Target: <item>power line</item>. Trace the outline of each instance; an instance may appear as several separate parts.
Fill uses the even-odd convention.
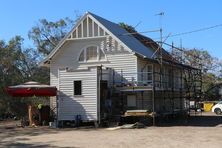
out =
[[[165,36],[162,38],[168,38],[178,36],[189,34],[203,31],[212,29],[220,27],[222,27],[222,24],[217,24],[219,25],[209,26],[211,27],[206,27],[190,31],[180,33],[169,35],[171,36],[167,35],[169,36]],[[144,31],[140,32],[136,32],[121,34],[124,35],[128,35],[140,33],[144,33],[155,32],[159,32],[160,30],[159,29],[157,30]],[[161,39],[159,38],[154,38],[156,39],[152,39],[154,40]]]
[[[175,47],[177,46],[171,45],[169,44],[164,42],[163,44],[164,44],[178,50],[188,55],[192,56],[197,59],[201,60],[203,59],[199,57],[193,54],[192,54],[185,50],[181,48]]]
[[[194,33],[208,30],[220,27],[222,27],[222,24],[217,24],[219,25],[209,26],[211,27],[206,27],[194,30],[180,33],[172,34],[172,35],[168,37],[169,36],[163,36],[163,38],[169,37],[167,38],[178,36],[190,34]],[[161,39],[159,38],[155,38],[154,40]]]
[[[222,24],[218,24],[213,26],[207,27],[206,27],[190,31],[179,33],[166,36],[161,37],[163,38],[168,38],[178,36],[189,34],[190,34],[194,33],[208,30],[220,27],[222,27]],[[140,33],[145,33],[154,32],[158,32],[160,31],[161,33],[161,29],[157,29],[159,30],[153,30],[140,32],[136,32],[121,34],[122,35],[130,35]],[[187,52],[179,48],[174,46],[174,48],[181,51],[187,53],[185,54],[189,54]],[[172,45],[166,43],[162,43],[161,41],[159,42],[168,46],[171,46],[172,48]],[[155,40],[160,39],[162,38],[154,38],[156,39],[152,39]],[[195,56],[195,58],[202,59],[199,57]],[[164,13],[162,14],[156,14],[159,15],[163,15]],[[146,42],[149,43],[154,43],[152,42]],[[159,41],[155,41],[153,42],[157,42]],[[193,54],[192,56],[194,56]]]
[[[222,24],[217,24],[219,25],[216,25],[208,27],[198,29],[186,32],[174,34],[169,37],[171,37],[184,35],[194,33],[203,31],[216,28],[218,27],[222,27]]]
[[[213,26],[207,27],[206,27],[198,29],[185,32],[178,33],[170,35],[169,38],[172,37],[184,35],[190,34],[194,33],[208,30],[220,27],[222,27],[222,24],[218,24]],[[120,35],[127,35],[141,33],[146,33],[155,32],[159,32],[160,30],[159,29],[157,30],[143,31],[139,32],[135,32],[122,34]],[[167,36],[163,36],[163,38],[169,37]],[[159,39],[161,38],[156,38],[153,40]]]

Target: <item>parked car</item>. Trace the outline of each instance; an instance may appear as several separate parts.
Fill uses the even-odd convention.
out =
[[[220,101],[220,102],[213,106],[212,108],[212,112],[216,113],[218,115],[222,113],[222,101]]]

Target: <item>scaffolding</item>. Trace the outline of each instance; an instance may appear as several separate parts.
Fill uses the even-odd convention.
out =
[[[117,104],[114,108],[110,110],[110,114],[119,114],[123,115],[126,110],[126,94],[135,94],[141,98],[140,103],[138,108],[132,108],[143,110],[149,108],[146,106],[149,106],[150,115],[153,119],[153,125],[155,125],[157,115],[162,117],[171,115],[190,114],[190,101],[200,102],[199,101],[202,95],[201,88],[202,90],[202,74],[200,68],[194,67],[184,64],[183,60],[182,53],[174,55],[172,54],[171,59],[163,57],[162,52],[157,52],[158,57],[154,60],[147,59],[148,63],[152,63],[152,70],[143,71],[134,73],[127,73],[122,70],[120,71],[115,71],[115,69],[107,68],[103,70],[101,65],[101,80],[108,80],[108,85],[109,91],[105,97],[113,101],[116,97]],[[152,98],[149,98],[151,101],[147,103],[146,100],[147,94],[145,95],[146,92],[150,93]],[[177,49],[172,45],[172,50]],[[179,49],[180,53],[184,50]],[[179,54],[182,57],[178,57]],[[117,111],[113,111],[116,109]]]
[[[110,68],[103,70],[101,65],[101,78],[104,78],[108,80],[109,94],[106,98],[110,98],[110,100],[114,100],[111,98],[117,98],[119,104],[114,108],[121,109],[117,112],[122,115],[126,110],[124,104],[126,104],[126,94],[135,94],[141,98],[140,100],[139,109],[147,109],[149,105],[150,112],[153,119],[153,125],[155,125],[155,118],[158,116],[164,116],[180,114],[190,114],[190,100],[197,102],[201,99],[202,93],[202,68],[199,57],[195,57],[196,60],[198,60],[196,66],[189,65],[184,57],[185,54],[189,54],[189,56],[193,56],[183,50],[182,46],[179,48],[169,44],[165,43],[167,38],[163,41],[162,34],[162,28],[160,28],[160,42],[156,42],[151,39],[136,32],[133,32],[132,35],[143,44],[148,47],[154,49],[154,53],[151,57],[146,59],[147,63],[151,63],[152,67],[150,71],[148,67],[146,71],[143,69],[150,64],[145,64],[141,71],[140,70],[135,73],[129,73],[122,70],[115,71],[117,70]],[[167,52],[163,49],[163,45],[169,46],[173,52],[171,54]],[[149,97],[150,101],[147,103],[145,98]],[[146,93],[151,94],[148,97]],[[111,114],[115,114],[113,110]]]

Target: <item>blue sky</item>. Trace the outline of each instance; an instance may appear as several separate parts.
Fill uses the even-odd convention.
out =
[[[38,21],[40,19],[44,18],[51,21],[57,20],[61,18],[68,17],[75,19],[76,10],[80,15],[87,11],[90,11],[107,19],[114,22],[124,22],[134,26],[140,22],[140,24],[136,29],[140,32],[159,28],[159,17],[154,15],[162,11],[166,14],[162,17],[163,35],[167,35],[170,33],[174,34],[194,30],[201,28],[222,24],[222,18],[221,11],[222,1],[218,0],[176,0],[105,0],[81,0],[77,1],[71,0],[0,0],[0,39],[7,41],[15,35],[21,35],[25,40],[24,42],[27,47],[32,46],[32,42],[28,40],[27,33]],[[209,30],[175,37],[167,39],[166,42],[171,44],[172,42],[179,47],[181,39],[184,47],[203,49],[208,50],[212,55],[222,59],[222,27],[219,27]],[[146,33],[145,35],[154,38],[159,38],[159,33]]]

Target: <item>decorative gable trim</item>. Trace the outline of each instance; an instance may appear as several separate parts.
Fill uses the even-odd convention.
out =
[[[46,59],[39,64],[42,66],[43,66],[50,62],[51,58],[55,55],[66,41],[75,40],[80,40],[98,38],[106,38],[106,41],[101,43],[101,49],[106,53],[112,53],[112,50],[116,49],[120,52],[125,52],[127,51],[132,53],[135,54],[132,50],[117,37],[102,24],[88,12],[76,23],[76,24],[73,28],[59,43],[51,52],[46,58]]]

